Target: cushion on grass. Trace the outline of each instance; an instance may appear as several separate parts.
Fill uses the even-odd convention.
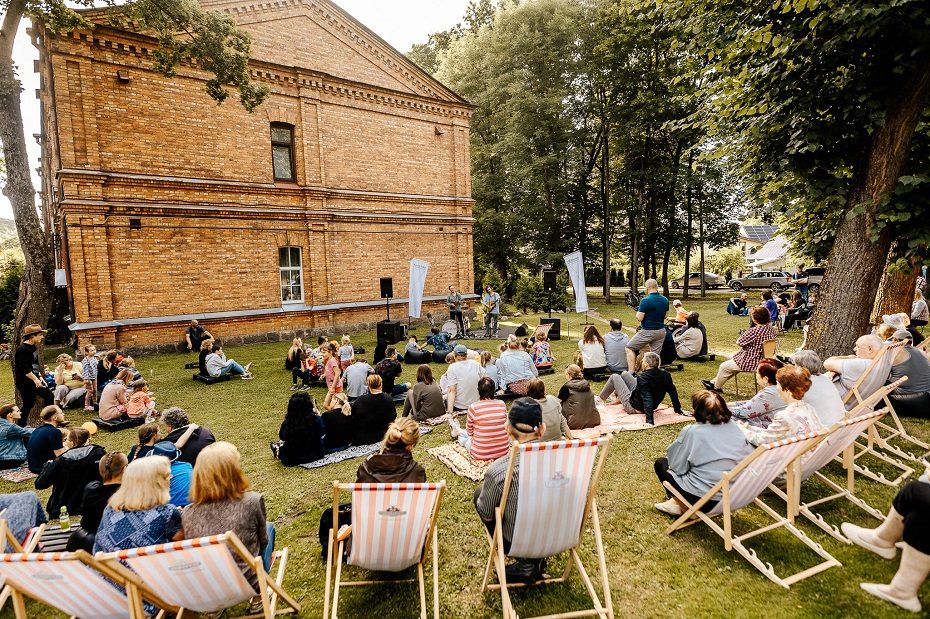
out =
[[[232,375],[231,374],[223,375],[216,377],[206,376],[198,373],[193,375],[193,380],[207,384],[214,384],[219,382],[223,382],[231,379]]]
[[[137,427],[145,423],[145,417],[129,418],[121,418],[108,421],[96,416],[92,421],[100,428],[112,432],[130,428]]]

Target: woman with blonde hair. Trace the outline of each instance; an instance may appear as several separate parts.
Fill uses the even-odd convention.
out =
[[[357,476],[357,483],[421,483],[426,481],[425,469],[413,459],[412,451],[419,441],[420,435],[419,425],[410,417],[402,417],[389,425],[384,437],[380,451],[370,457],[359,466]]]
[[[94,545],[94,552],[111,552],[169,542],[179,537],[181,529],[181,511],[176,507],[169,504],[171,471],[168,459],[160,455],[134,459],[126,468],[119,488],[110,498],[101,518]]]
[[[285,369],[290,371],[300,366],[300,354],[303,350],[303,344],[300,337],[295,337],[292,341],[292,345],[288,351],[285,360]]]
[[[253,556],[262,556],[266,570],[270,567],[271,552],[274,542],[274,527],[268,525],[263,495],[250,490],[250,484],[241,466],[241,456],[236,447],[229,442],[221,441],[207,446],[200,454],[195,465],[189,494],[191,502],[182,512],[183,536],[188,539],[220,534],[232,530]],[[258,588],[257,575],[237,559],[246,577],[257,592]],[[253,600],[253,613],[257,603]]]
[[[83,400],[86,394],[82,371],[82,362],[74,361],[70,355],[63,353],[56,358],[57,365],[54,374],[55,378],[54,403],[63,409],[73,405]]]
[[[321,414],[324,427],[323,447],[325,452],[329,453],[346,449],[351,444],[353,436],[353,427],[351,419],[352,407],[345,393],[334,394],[330,404],[331,409]]]

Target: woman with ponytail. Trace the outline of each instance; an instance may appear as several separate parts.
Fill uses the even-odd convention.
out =
[[[405,417],[391,423],[387,430],[379,453],[372,455],[358,467],[357,483],[414,483],[427,481],[425,471],[413,458],[412,451],[420,439],[419,425],[409,417]]]

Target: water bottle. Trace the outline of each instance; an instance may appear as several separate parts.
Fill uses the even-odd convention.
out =
[[[70,517],[66,507],[62,507],[60,516],[59,520],[60,530],[64,532],[70,531]]]

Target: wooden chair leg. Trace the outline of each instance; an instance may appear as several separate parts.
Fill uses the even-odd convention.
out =
[[[335,580],[333,589],[332,608],[332,619],[337,619],[338,615],[338,606],[340,585],[341,577],[342,563],[341,559],[343,550],[343,542],[338,542],[338,545],[336,549],[335,568]]]
[[[438,552],[438,532],[435,526],[433,530],[432,559],[433,583],[433,619],[439,619],[439,583]]]
[[[428,619],[426,607],[426,600],[424,576],[423,565],[422,561],[417,564],[417,576],[419,593],[420,603],[420,619]]]
[[[334,538],[334,533],[332,529],[329,530],[329,543],[327,551],[326,564],[326,587],[324,593],[324,606],[323,619],[327,619],[329,615],[330,594],[332,583],[332,567],[333,547],[335,543]]]
[[[22,594],[14,588],[11,592],[13,602],[13,606],[16,619],[28,619],[25,606],[25,602]]]

